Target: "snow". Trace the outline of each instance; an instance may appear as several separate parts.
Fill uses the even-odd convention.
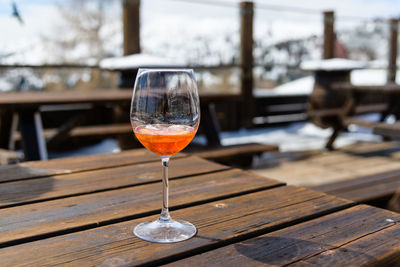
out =
[[[142,67],[181,67],[185,65],[183,61],[184,60],[180,60],[169,58],[160,57],[146,54],[136,54],[122,57],[107,58],[100,61],[100,67],[104,69],[112,70],[127,69],[132,69]]]
[[[356,70],[352,71],[351,76],[351,82],[355,85],[382,85],[386,84],[387,80],[387,70],[377,69],[367,69],[365,70]],[[397,71],[396,78],[396,82],[400,84],[400,71]]]
[[[286,96],[303,95],[307,95],[311,94],[314,84],[314,78],[311,76],[307,76],[284,84],[271,89],[254,88],[253,95],[256,97],[279,96],[283,96],[288,95]]]
[[[314,84],[314,76],[307,76],[302,78],[289,82],[271,89],[254,88],[253,95],[256,97],[279,96],[283,96],[308,95],[312,92]],[[382,85],[386,84],[387,78],[387,70],[375,69],[365,69],[361,70],[353,70],[351,73],[351,83],[355,85]],[[400,71],[397,71],[396,80],[397,83],[400,83]]]
[[[326,71],[351,70],[357,69],[361,69],[366,67],[366,62],[352,60],[340,58],[335,58],[331,59],[307,61],[302,62],[300,66],[301,69],[307,71],[317,71],[319,70]]]
[[[14,84],[6,79],[7,78],[0,78],[0,90],[3,92],[10,91],[14,88]]]

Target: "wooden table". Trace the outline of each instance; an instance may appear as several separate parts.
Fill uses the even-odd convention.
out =
[[[132,234],[133,227],[140,222],[157,218],[161,204],[160,160],[143,149],[114,154],[24,163],[0,167],[0,215],[0,266],[46,266],[60,264],[70,266],[120,266],[143,265],[150,266],[164,264],[172,266],[233,266],[286,265],[347,266],[400,264],[400,214],[364,205],[357,205],[349,201],[304,188],[291,186],[238,169],[231,168],[196,157],[179,154],[172,159],[170,166],[170,198],[171,214],[173,218],[183,218],[197,225],[198,233],[194,238],[183,242],[171,244],[159,244],[142,241]]]
[[[46,141],[43,134],[43,130],[40,112],[42,107],[50,105],[55,106],[60,105],[83,104],[89,104],[94,106],[117,105],[130,105],[132,94],[132,89],[127,90],[106,90],[84,91],[46,92],[35,92],[11,93],[1,94],[0,101],[0,110],[2,113],[2,125],[0,133],[0,142],[6,143],[2,146],[8,146],[10,135],[10,128],[12,128],[12,115],[14,112],[18,114],[25,157],[28,160],[43,160],[47,159],[47,152]],[[202,114],[202,126],[205,130],[206,137],[211,145],[215,146],[220,145],[219,132],[219,127],[214,110],[210,104],[216,101],[238,101],[241,96],[237,94],[217,93],[201,93],[200,96]],[[70,130],[72,125],[60,126]],[[129,117],[127,113],[127,122],[129,125]]]
[[[332,89],[338,92],[346,93],[348,95],[348,99],[342,108],[342,115],[341,115],[344,127],[350,124],[357,124],[366,127],[371,128],[373,133],[388,137],[400,138],[400,126],[399,128],[400,120],[400,85],[392,83],[380,86],[358,86],[347,83],[336,83],[332,85]],[[367,121],[351,118],[351,117],[360,113],[372,113],[381,111],[382,115],[379,123]],[[359,106],[360,102],[367,97],[369,97],[371,103],[371,99],[377,99],[378,102],[363,106]],[[393,124],[388,124],[384,122],[388,115],[394,115],[397,121]],[[381,99],[382,95],[386,97],[386,100],[383,104]]]

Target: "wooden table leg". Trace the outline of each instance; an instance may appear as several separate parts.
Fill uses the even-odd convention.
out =
[[[203,105],[201,107],[201,121],[200,125],[204,130],[207,140],[207,145],[211,147],[219,146],[221,145],[220,140],[220,126],[217,118],[216,115],[214,104],[210,103],[211,104]]]
[[[2,111],[0,114],[0,147],[8,150],[11,137],[11,129],[12,125],[13,113],[12,111]]]
[[[41,118],[39,110],[24,110],[19,112],[19,116],[21,129],[22,140],[23,148],[26,160],[47,160],[47,152],[46,143],[43,134],[43,130]]]
[[[334,127],[333,132],[326,144],[325,147],[327,150],[332,151],[334,150],[334,148],[333,144],[337,137],[338,137],[342,130],[342,128],[338,127],[339,128],[335,128]]]

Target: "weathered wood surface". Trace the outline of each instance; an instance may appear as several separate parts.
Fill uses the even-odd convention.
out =
[[[278,151],[279,150],[278,146],[274,145],[256,144],[242,144],[244,145],[230,146],[222,147],[205,149],[197,151],[196,150],[190,151],[185,152],[189,154],[192,153],[200,157],[208,159],[214,159],[233,156],[248,154],[256,154],[258,153]]]
[[[161,163],[157,161],[136,165],[132,165],[68,174],[51,176],[34,179],[3,183],[0,188],[0,208],[53,199],[83,194],[86,194],[149,183],[161,180]],[[202,174],[220,170],[227,169],[228,167],[199,158],[193,157],[171,160],[170,167],[171,165],[170,175],[171,179],[197,174]]]
[[[76,233],[50,238],[26,244],[23,244],[0,250],[0,257],[5,265],[17,265],[27,263],[36,266],[44,266],[62,264],[73,266],[80,265],[124,265],[157,264],[185,257],[237,241],[244,238],[265,233],[331,212],[345,208],[351,204],[349,202],[303,188],[289,187],[279,187],[277,188],[218,201],[184,209],[173,212],[174,218],[184,218],[195,224],[198,228],[197,236],[187,241],[168,245],[149,243],[134,237],[131,232],[134,225],[150,218],[142,218],[132,221],[119,223]]]
[[[400,214],[365,206],[359,206],[335,213],[268,234],[259,236],[199,255],[173,263],[167,266],[292,266],[398,266],[400,259],[400,243],[398,239],[400,232]]]
[[[159,213],[161,201],[161,182],[155,183],[78,196],[71,198],[65,198],[10,208],[2,210],[0,220],[0,247],[10,243],[17,243],[27,239],[34,239],[41,235],[45,236],[52,235],[61,231],[67,233],[86,228],[91,228],[116,222],[129,220],[146,215]],[[216,199],[221,199],[250,192],[263,190],[284,185],[283,183],[257,176],[253,174],[235,169],[227,170],[205,174],[196,174],[180,179],[171,179],[170,184],[170,204],[172,209],[180,208],[198,203],[210,202]],[[145,179],[149,178],[138,169],[141,174],[139,178]],[[114,177],[109,177],[111,181],[118,179],[118,174]],[[133,180],[139,176],[132,173]],[[171,171],[177,166],[171,166]],[[198,173],[205,172],[199,169]],[[158,167],[156,171],[160,172]]]
[[[24,179],[29,179],[39,177],[46,177],[54,175],[75,173],[85,171],[96,170],[114,167],[138,164],[148,162],[160,161],[158,156],[144,149],[138,149],[112,154],[106,154],[77,157],[57,159],[54,159],[46,161],[39,161],[25,162],[13,165],[8,165],[0,166],[0,183],[11,181],[16,181]],[[180,158],[186,156],[183,154],[176,154],[172,159]]]
[[[354,179],[358,177],[362,177],[395,171],[400,169],[400,144],[397,142],[386,142],[366,143],[361,142],[326,153],[317,153],[299,161],[286,161],[278,162],[276,166],[262,169],[262,168],[251,170],[254,172],[261,175],[283,181],[293,185],[308,186],[316,186]]]
[[[234,248],[254,239],[259,240],[271,235],[276,236],[286,232],[287,239],[262,245],[269,257],[278,256],[271,262],[289,262],[293,260],[293,248],[297,248],[299,238],[301,248],[294,253],[300,263],[306,260],[320,261],[319,255],[325,254],[333,243],[342,246],[356,244],[356,249],[367,247],[372,258],[355,256],[338,250],[340,257],[337,262],[347,265],[362,263],[398,263],[398,243],[392,242],[400,239],[398,228],[399,217],[372,207],[357,206],[354,202],[301,187],[286,186],[281,182],[215,163],[193,156],[180,155],[170,162],[170,205],[172,218],[183,218],[195,224],[198,230],[197,235],[187,241],[171,244],[160,244],[143,241],[133,235],[132,228],[139,223],[157,218],[161,204],[160,158],[139,151],[135,152],[130,151],[119,155],[106,155],[65,160],[65,166],[70,169],[70,173],[54,171],[51,175],[32,174],[32,178],[17,173],[22,169],[15,169],[12,177],[3,181],[0,195],[3,199],[0,217],[0,266],[52,266],[60,264],[70,266],[101,266],[183,264],[187,261],[196,266],[202,266],[202,260],[196,261],[201,255],[225,256],[224,249]],[[236,250],[238,258],[217,258],[212,261],[223,266],[238,265],[247,266],[254,263],[254,259],[247,257],[240,258],[244,250]],[[40,166],[51,170],[64,161],[51,161],[26,163],[31,168]],[[283,250],[289,254],[270,253]],[[327,244],[326,248],[319,243]]]
[[[314,190],[320,191],[329,194],[348,199],[357,202],[362,203],[374,201],[392,196],[400,187],[400,169],[397,170],[360,177],[323,185],[311,187]]]

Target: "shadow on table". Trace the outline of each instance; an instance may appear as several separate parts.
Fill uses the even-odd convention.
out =
[[[13,181],[3,181],[0,185],[0,207],[2,207],[19,203],[28,202],[39,199],[40,196],[53,190],[55,179],[50,176],[46,177],[38,177],[39,171],[42,176],[46,176],[48,174],[46,172],[40,169],[36,168],[25,168],[20,166],[14,165],[15,167],[10,175],[13,175],[14,173],[18,173],[17,177],[29,177],[33,176],[38,178],[26,179],[20,179]]]
[[[284,265],[300,261],[307,258],[308,259],[313,255],[319,255],[311,262],[322,266],[340,265],[340,263],[350,263],[352,259],[359,259],[361,258],[370,260],[374,258],[371,256],[359,251],[350,250],[346,248],[336,248],[329,244],[314,242],[298,239],[282,237],[261,237],[244,241],[235,245],[235,249],[241,254],[256,261],[273,265]]]

